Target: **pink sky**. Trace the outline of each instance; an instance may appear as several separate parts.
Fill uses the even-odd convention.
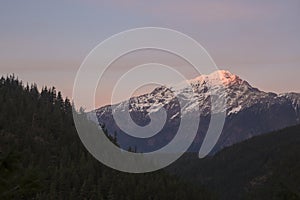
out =
[[[132,28],[148,26],[154,26],[170,28],[184,33],[195,39],[206,48],[220,68],[226,69],[249,81],[254,86],[267,91],[282,92],[293,91],[300,92],[299,81],[300,65],[300,23],[300,1],[296,0],[281,1],[277,0],[260,1],[256,0],[224,1],[192,1],[141,1],[131,0],[123,1],[67,0],[42,2],[37,0],[20,1],[13,0],[0,2],[0,23],[1,27],[0,48],[0,74],[4,75],[14,73],[25,82],[35,82],[41,86],[45,85],[54,86],[66,96],[71,97],[73,84],[76,72],[86,55],[99,43],[113,34]],[[115,65],[112,74],[141,60],[143,56],[137,55],[129,58],[122,63]],[[153,55],[153,59],[159,60],[163,59],[175,66],[181,62],[169,57],[162,58],[158,55]],[[100,94],[97,99],[98,106],[109,103],[109,97],[105,94]]]

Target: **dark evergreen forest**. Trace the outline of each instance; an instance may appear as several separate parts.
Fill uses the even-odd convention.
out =
[[[218,199],[227,200],[300,200],[300,125],[286,128],[285,129],[254,137],[248,140],[232,146],[225,149],[213,156],[200,159],[194,154],[186,154],[168,169],[193,184],[204,185],[216,195]]]
[[[36,85],[24,85],[14,75],[0,79],[0,194],[0,199],[73,199],[81,199],[130,200],[191,199],[211,199],[211,195],[200,187],[188,184],[162,171],[145,174],[130,174],[118,172],[103,165],[91,156],[83,146],[77,134],[72,117],[72,105],[69,99],[65,98],[53,87],[49,88],[44,87],[40,92]],[[117,138],[111,138],[115,143]]]
[[[74,125],[72,112],[73,106],[69,99],[64,97],[54,87],[48,88],[44,86],[40,92],[35,84],[25,85],[14,76],[9,76],[0,80],[0,199],[44,199],[60,199],[139,200],[214,199],[269,200],[300,200],[300,125],[253,138],[225,149],[215,155],[199,160],[195,154],[187,154],[166,169],[152,173],[142,174],[129,174],[116,171],[105,166],[92,157],[83,146],[78,136]],[[117,137],[107,136],[117,145]],[[81,109],[76,115],[84,115]]]

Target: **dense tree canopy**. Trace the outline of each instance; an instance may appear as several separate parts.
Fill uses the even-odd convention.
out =
[[[150,199],[211,199],[210,194],[198,187],[186,184],[175,177],[169,175],[163,171],[146,174],[128,174],[115,171],[104,166],[92,157],[85,149],[81,143],[75,129],[72,117],[72,107],[69,99],[63,99],[61,93],[54,88],[43,87],[40,92],[35,84],[24,86],[14,75],[6,78],[1,78],[0,83],[0,186],[0,199],[81,199],[133,200]],[[111,138],[117,144],[116,138]]]

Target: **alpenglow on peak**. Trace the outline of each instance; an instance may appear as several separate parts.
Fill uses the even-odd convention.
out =
[[[188,82],[192,84],[199,83],[201,84],[205,82],[206,83],[208,83],[212,85],[216,85],[220,84],[229,85],[236,83],[242,83],[243,81],[241,78],[236,75],[235,75],[228,71],[224,70],[218,70],[208,75],[201,75],[195,78],[188,81]]]

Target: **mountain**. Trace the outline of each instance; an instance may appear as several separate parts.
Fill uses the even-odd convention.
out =
[[[118,104],[105,106],[100,108],[95,111],[99,123],[105,126],[110,134],[117,134],[119,142],[122,148],[126,149],[130,146],[136,146],[139,151],[146,152],[156,150],[169,143],[175,135],[180,125],[180,121],[184,115],[192,117],[196,115],[198,109],[200,112],[200,119],[198,132],[194,142],[189,149],[191,151],[198,151],[207,131],[212,114],[226,112],[226,117],[223,131],[212,153],[214,153],[226,147],[245,140],[254,136],[298,124],[300,119],[299,112],[300,106],[300,94],[294,93],[278,94],[262,91],[250,85],[247,81],[243,80],[238,76],[224,70],[220,70],[208,75],[203,75],[187,81],[193,92],[193,96],[188,87],[182,87],[180,83],[176,86],[161,86],[156,88],[150,93],[131,98]],[[144,126],[150,123],[150,116],[161,112],[162,108],[166,110],[167,120],[162,129],[154,136],[147,138],[139,138],[133,137],[125,133],[119,128],[114,119],[112,113],[118,113],[123,114],[128,110],[132,119],[137,125]],[[214,96],[210,94],[222,95],[226,100],[226,108],[216,106],[211,112],[212,105],[211,101]],[[180,110],[180,104],[178,96],[185,100],[184,108]],[[124,118],[124,125],[128,122],[128,118]]]
[[[185,155],[168,168],[169,171],[181,177],[185,180],[189,180],[191,184],[198,185],[202,185],[211,190],[217,195],[218,199],[225,200],[240,200],[251,199],[260,200],[270,199],[275,200],[300,200],[300,194],[300,125],[298,125],[277,131],[257,136],[235,145],[225,148],[212,157],[207,157],[203,159],[199,159],[197,155],[190,153]]]

